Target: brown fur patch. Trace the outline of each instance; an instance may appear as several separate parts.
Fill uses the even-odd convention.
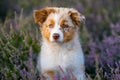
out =
[[[44,25],[41,29],[42,34],[47,41],[50,42],[49,38],[50,36],[49,26],[48,28],[47,25]]]
[[[43,22],[45,22],[45,21],[49,14],[53,12],[54,14],[55,10],[54,8],[42,8],[44,9],[36,10],[34,12],[34,18],[35,22],[42,26]]]
[[[53,28],[55,23],[56,22],[52,19],[47,19],[47,22],[46,20],[41,29],[42,34],[47,41],[50,42],[50,28]]]
[[[63,32],[64,36],[64,42],[68,42],[73,39],[75,33],[75,29],[73,29],[69,28],[68,31],[69,32]]]
[[[73,38],[75,31],[76,28],[74,24],[73,26],[72,20],[68,20],[72,18],[69,18],[69,16],[66,16],[64,19],[64,17],[62,18],[61,16],[61,20],[60,25],[62,29],[64,37],[64,41],[63,39],[64,42],[68,42],[73,39]],[[67,29],[67,31],[63,30],[66,29]]]
[[[72,20],[75,25],[79,25],[80,24],[80,20],[78,16],[78,12],[75,12],[69,11],[70,16]]]
[[[55,23],[56,22],[52,19],[50,19],[48,25],[49,23],[48,27],[51,28],[49,27],[54,27]]]
[[[48,70],[44,71],[44,76],[48,77],[50,79],[48,80],[53,80],[54,78],[55,72],[52,70]]]
[[[46,70],[45,73],[53,77],[55,74],[53,70]]]
[[[63,19],[60,23],[60,25],[62,25],[66,24],[67,20]]]

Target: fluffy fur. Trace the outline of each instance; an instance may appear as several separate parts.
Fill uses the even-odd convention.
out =
[[[80,22],[83,22],[85,19],[86,18],[77,11],[77,10],[70,8],[62,8],[53,7],[49,7],[38,10],[35,10],[34,12],[34,16],[35,22],[39,24],[42,36],[42,43],[40,55],[39,54],[37,67],[40,73],[46,76],[45,74],[49,75],[48,80],[53,80],[53,76],[55,75],[55,71],[59,71],[58,69],[59,65],[67,75],[67,70],[71,70],[75,76],[77,80],[85,80],[84,67],[84,57],[83,53],[79,39],[79,36],[78,31]]]

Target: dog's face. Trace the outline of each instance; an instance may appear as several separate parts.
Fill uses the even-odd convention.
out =
[[[36,23],[38,23],[41,27],[40,26],[42,35],[48,42],[68,42],[72,40],[74,36],[76,31],[77,31],[78,27],[79,24],[85,20],[85,17],[82,15],[77,11],[75,9],[63,8],[47,7],[48,8],[44,8],[39,10],[35,10],[34,13],[34,18]]]

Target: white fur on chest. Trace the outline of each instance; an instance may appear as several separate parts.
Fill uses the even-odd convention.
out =
[[[80,68],[82,68],[84,65],[84,59],[83,54],[78,38],[78,36],[76,36],[71,42],[67,43],[63,43],[58,45],[59,44],[53,43],[48,43],[44,40],[42,44],[41,51],[41,52],[38,58],[38,65],[39,71],[41,67],[41,72],[43,72],[45,70],[54,69],[58,67],[59,66],[61,66],[63,70],[68,69],[66,68],[75,69],[75,71],[81,71]]]

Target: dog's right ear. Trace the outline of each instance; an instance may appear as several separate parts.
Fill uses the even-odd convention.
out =
[[[47,18],[49,14],[53,12],[54,14],[55,10],[54,8],[45,8],[38,10],[34,10],[34,17],[35,23],[37,23],[42,26],[42,25],[45,21]]]
[[[81,23],[85,23],[85,16],[80,13],[76,10],[74,9],[70,9],[70,11],[68,13],[70,16],[72,20],[75,25],[79,25]]]

